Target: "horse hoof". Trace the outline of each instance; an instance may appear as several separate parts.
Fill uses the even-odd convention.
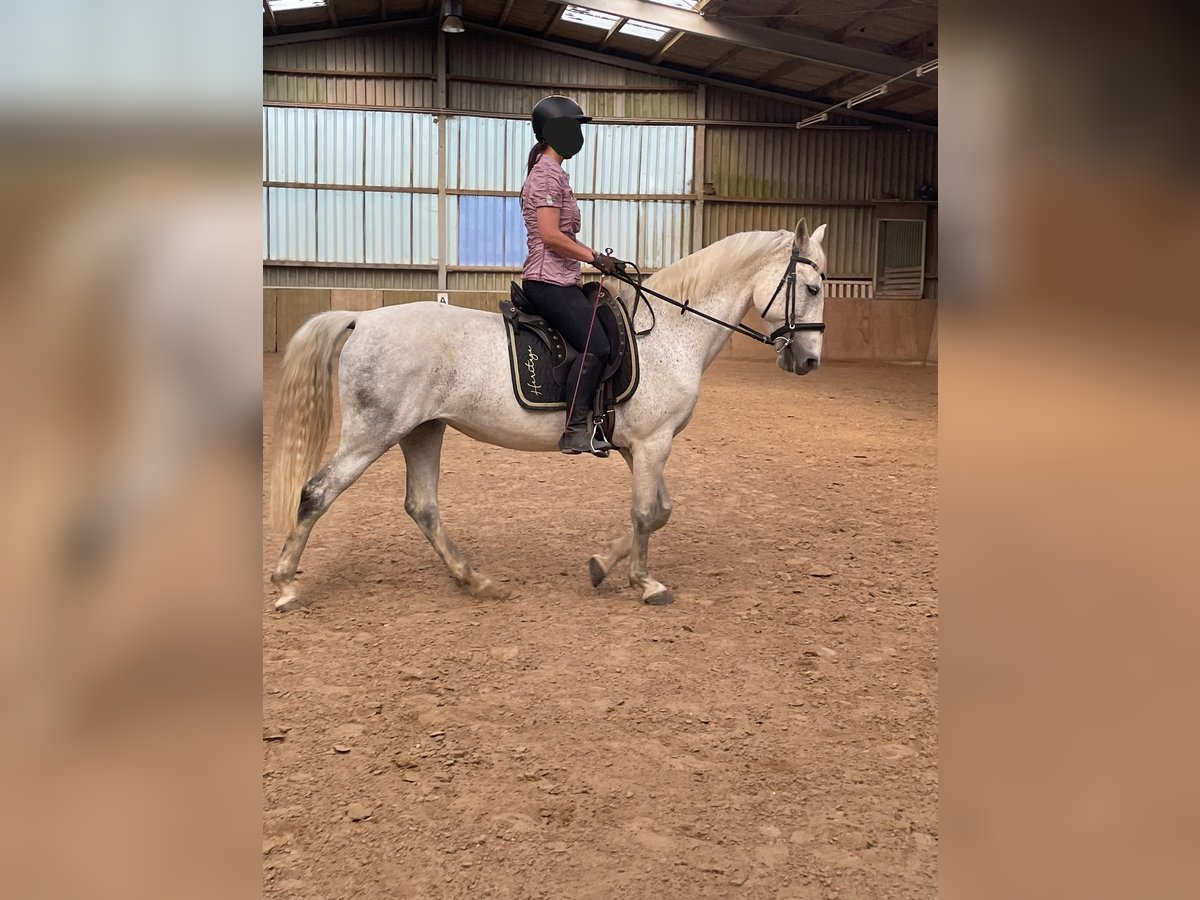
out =
[[[672,593],[665,589],[661,591],[644,598],[643,601],[646,605],[661,606],[672,604],[674,600]]]
[[[504,601],[512,599],[516,594],[512,591],[502,587],[489,578],[473,578],[468,588],[471,595],[474,599],[494,601]]]
[[[288,613],[304,609],[308,605],[298,596],[294,594],[283,596],[275,602],[274,608],[277,613]]]
[[[597,587],[602,583],[608,573],[603,567],[599,557],[593,556],[588,561],[588,567],[592,586]]]

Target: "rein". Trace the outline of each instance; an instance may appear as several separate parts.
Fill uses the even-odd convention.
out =
[[[613,277],[630,285],[635,289],[635,300],[631,319],[635,319],[639,303],[644,300],[652,318],[651,326],[643,331],[634,331],[638,338],[650,334],[656,325],[656,314],[645,294],[655,297],[680,309],[680,315],[691,314],[764,344],[773,346],[779,354],[791,344],[795,333],[799,331],[825,332],[824,322],[800,322],[796,320],[797,310],[795,264],[803,263],[817,270],[822,280],[826,278],[814,261],[800,254],[798,247],[793,246],[787,270],[781,278],[761,315],[764,319],[782,290],[784,290],[784,324],[767,335],[742,324],[729,323],[691,307],[688,299],[682,302],[642,286],[643,275],[635,262],[623,263]],[[636,273],[636,280],[624,272],[624,265],[631,266]],[[612,251],[610,247],[605,253],[612,257]]]

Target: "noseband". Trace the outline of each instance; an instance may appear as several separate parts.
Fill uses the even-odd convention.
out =
[[[795,265],[801,263],[810,266],[817,271],[823,282],[825,278],[816,262],[800,254],[798,247],[793,246],[790,260],[787,270],[777,286],[761,315],[765,319],[781,290],[784,289],[784,324],[766,336],[768,341],[775,345],[776,353],[781,353],[792,343],[795,332],[802,331],[812,331],[823,333],[826,327],[824,322],[797,322],[797,306]]]

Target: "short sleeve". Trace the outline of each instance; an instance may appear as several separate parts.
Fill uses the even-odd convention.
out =
[[[529,175],[528,195],[534,208],[547,207],[563,208],[565,192],[564,186],[560,180],[553,177],[553,174],[542,167],[535,166],[534,171]]]

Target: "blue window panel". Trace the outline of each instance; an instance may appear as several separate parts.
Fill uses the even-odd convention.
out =
[[[521,216],[518,198],[462,195],[458,199],[457,219],[458,223],[458,264],[472,266],[518,266],[523,263],[526,253],[526,233]]]

